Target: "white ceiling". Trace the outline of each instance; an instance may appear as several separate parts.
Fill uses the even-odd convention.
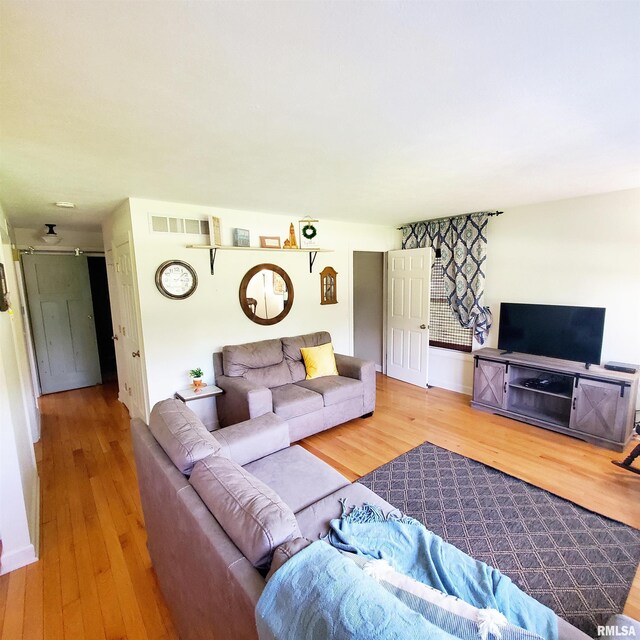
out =
[[[468,211],[499,208],[640,186],[640,2],[322,2],[46,1],[1,1],[0,200],[12,223],[25,227],[49,222],[90,230],[128,196],[246,209],[391,224]],[[50,204],[61,199],[78,203],[75,212],[57,209]]]

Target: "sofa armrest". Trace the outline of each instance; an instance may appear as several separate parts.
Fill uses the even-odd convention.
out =
[[[288,561],[291,557],[311,544],[312,544],[312,540],[304,537],[297,537],[282,544],[275,549],[272,560],[270,569],[265,578],[265,581],[268,582],[275,572]]]
[[[362,381],[364,386],[363,409],[363,414],[373,412],[375,408],[376,390],[376,376],[375,363],[372,361],[365,360],[341,354],[335,354],[336,364],[339,375],[356,379]]]
[[[213,437],[222,445],[219,454],[228,457],[242,466],[280,450],[290,447],[289,424],[273,413],[268,413],[259,417],[220,429],[212,433]]]
[[[272,412],[273,408],[272,395],[270,389],[252,382],[240,377],[218,376],[215,384],[222,389],[225,393],[216,397],[219,424],[224,427],[248,420]]]

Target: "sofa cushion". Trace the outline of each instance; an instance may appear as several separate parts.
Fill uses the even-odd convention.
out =
[[[222,354],[224,374],[230,377],[243,377],[258,384],[268,387],[280,386],[292,382],[290,370],[284,359],[282,344],[279,339],[274,339],[235,345],[228,345],[223,348]]]
[[[281,386],[292,382],[292,378],[287,364],[284,361],[276,365],[273,365],[261,368],[252,369],[248,369],[242,377],[255,384],[269,388]]]
[[[206,428],[195,413],[179,400],[171,398],[157,403],[153,408],[150,415],[149,428],[157,441],[176,467],[185,475],[190,474],[195,463],[200,460],[210,455],[219,453],[221,446]]]
[[[303,347],[313,347],[322,345],[327,343],[331,343],[331,337],[329,333],[324,331],[292,337],[286,337],[281,339],[285,360],[291,373],[293,382],[297,382],[306,378],[306,373],[300,349]]]
[[[323,409],[323,401],[322,396],[308,389],[306,389],[295,384],[288,384],[283,386],[277,387],[272,389],[273,412],[285,419],[285,420],[310,413],[314,411]]]
[[[396,514],[401,514],[398,510],[364,486],[356,482],[340,489],[295,514],[302,536],[315,541],[328,533],[330,520],[338,518],[342,515],[342,505],[340,500],[344,499],[346,507],[361,506],[366,503],[379,506],[385,515],[392,512]]]
[[[251,563],[257,568],[263,569],[269,566],[274,549],[285,542],[301,536],[293,511],[279,498],[275,492],[232,460],[218,456],[211,456],[200,461],[194,466],[190,482],[205,504],[229,537]]]
[[[298,445],[294,445],[261,459],[247,464],[244,468],[276,492],[279,496],[295,513],[305,508],[329,494],[349,484],[348,480],[336,470]]]
[[[313,379],[324,376],[337,376],[338,372],[332,344],[328,343],[315,347],[305,347],[301,348],[301,352],[306,372],[306,380]]]
[[[361,397],[364,391],[363,383],[359,380],[338,376],[325,376],[309,380],[299,381],[296,385],[310,390],[320,394],[323,398],[324,406],[331,406],[346,400]]]

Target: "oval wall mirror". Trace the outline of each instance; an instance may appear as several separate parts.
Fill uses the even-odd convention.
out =
[[[249,270],[245,275],[240,285],[239,296],[241,307],[246,316],[255,323],[263,325],[273,325],[284,319],[291,309],[294,297],[293,285],[287,273],[281,268],[273,264],[260,264]]]

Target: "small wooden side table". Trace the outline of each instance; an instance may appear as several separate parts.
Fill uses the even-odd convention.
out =
[[[191,387],[175,392],[174,397],[186,403],[195,400],[215,396],[224,393],[224,390],[214,385],[208,385],[205,387],[201,387],[197,390],[193,387]]]

